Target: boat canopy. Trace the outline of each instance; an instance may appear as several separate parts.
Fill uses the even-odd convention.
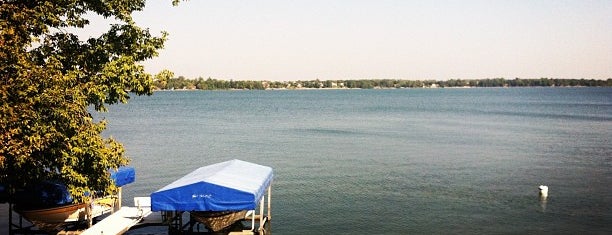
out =
[[[114,181],[116,186],[120,187],[127,184],[131,183],[135,181],[135,169],[132,167],[126,166],[122,166],[117,169],[118,170],[111,169],[110,171],[111,177]]]
[[[151,206],[153,211],[227,211],[250,210],[255,209],[259,200],[263,197],[266,190],[270,185],[273,177],[273,173],[272,168],[235,159],[228,161],[202,167],[197,169],[181,178],[151,194]]]

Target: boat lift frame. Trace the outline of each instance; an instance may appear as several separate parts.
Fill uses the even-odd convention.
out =
[[[77,231],[85,229],[92,226],[94,218],[101,216],[111,214],[118,210],[121,206],[122,195],[121,190],[119,186],[117,194],[101,197],[100,198],[108,197],[113,199],[113,204],[111,208],[99,211],[94,214],[89,206],[85,206],[85,220],[81,221],[73,220],[66,220],[62,231],[58,231],[58,234],[68,234],[72,231]],[[37,234],[49,234],[49,232],[40,229],[34,224],[28,221],[20,214],[14,210],[14,204],[9,202],[8,225],[9,235],[24,234],[24,235]],[[92,203],[94,199],[90,199],[89,205]],[[14,221],[18,218],[17,222]],[[16,219],[14,216],[16,214]]]
[[[250,220],[250,229],[239,231],[231,231],[227,233],[231,235],[238,234],[270,234],[271,212],[271,202],[272,184],[271,182],[266,191],[259,201],[259,214],[256,209],[249,210],[241,221],[246,221]],[[163,211],[161,212],[162,223],[160,223],[168,226],[168,234],[175,235],[190,235],[219,234],[219,232],[213,232],[206,228],[206,231],[200,231],[199,226],[201,223],[196,221],[190,217],[185,224],[183,216],[186,211]],[[140,227],[146,227],[144,226],[137,226]]]

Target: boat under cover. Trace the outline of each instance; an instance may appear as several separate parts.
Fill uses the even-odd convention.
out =
[[[264,166],[236,159],[202,167],[169,184],[155,192],[151,194],[151,203],[152,211],[231,211],[254,210],[270,184],[273,178],[273,172],[271,167]]]
[[[45,181],[33,185],[18,193],[17,198],[14,202],[16,212],[38,227],[40,230],[48,232],[56,232],[66,224],[83,221],[87,220],[86,203],[75,203],[67,189],[66,185],[62,183],[51,181]],[[92,218],[94,218],[112,212],[116,201],[121,199],[112,196],[95,198],[90,205]],[[118,187],[131,183],[135,181],[135,169],[132,167],[121,167],[116,170],[110,170],[111,178]]]

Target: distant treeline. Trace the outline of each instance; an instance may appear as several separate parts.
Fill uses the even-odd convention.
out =
[[[209,78],[188,79],[182,76],[165,80],[155,80],[154,85],[157,89],[166,90],[182,89],[217,90],[242,89],[258,90],[269,89],[290,89],[319,88],[335,88],[339,89],[346,88],[359,88],[364,89],[387,88],[410,88],[465,87],[551,87],[555,86],[560,87],[586,86],[593,87],[608,87],[612,86],[612,79],[602,80],[588,79],[552,79],[548,78],[532,79],[521,79],[519,78],[507,80],[503,78],[463,80],[464,79],[453,79],[441,81],[431,80],[404,80],[382,79],[358,80],[328,80],[322,81],[318,80],[302,81],[245,81],[221,80]]]

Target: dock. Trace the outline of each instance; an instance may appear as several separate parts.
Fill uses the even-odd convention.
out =
[[[135,203],[135,207],[127,207],[125,206],[120,209],[82,232],[81,235],[89,235],[112,234],[122,234],[128,231],[132,227],[140,223],[152,214],[149,197],[138,197],[134,199]]]
[[[133,169],[124,173],[125,177],[118,177],[117,182],[122,182],[116,195],[93,200],[83,203],[81,207],[67,211],[53,208],[53,217],[45,216],[35,217],[43,222],[28,225],[27,221],[39,221],[24,216],[19,212],[18,223],[14,223],[12,218],[13,208],[9,203],[9,234],[39,234],[76,235],[120,235],[134,229],[152,226],[167,226],[169,234],[263,234],[270,234],[271,204],[271,193],[273,170],[268,167],[235,159],[199,168],[153,193],[148,197],[134,197],[134,207],[121,206],[121,186],[126,182],[133,182]],[[44,227],[50,218],[60,217],[52,227]],[[250,221],[250,227],[244,222]]]

